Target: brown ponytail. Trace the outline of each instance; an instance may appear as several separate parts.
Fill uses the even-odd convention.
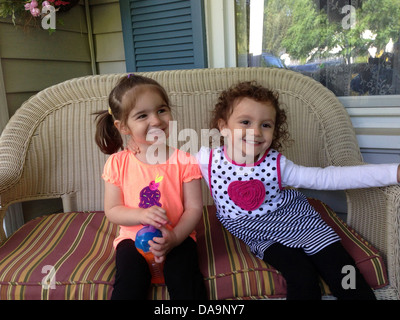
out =
[[[96,129],[95,140],[101,151],[106,154],[112,154],[118,151],[123,148],[123,141],[121,136],[118,130],[114,124],[114,120],[112,115],[110,115],[108,111],[101,111],[96,113],[96,125],[97,123]]]

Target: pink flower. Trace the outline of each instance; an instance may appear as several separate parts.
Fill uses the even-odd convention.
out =
[[[31,12],[32,16],[36,17],[40,15],[40,10],[37,8],[38,4],[36,0],[32,0],[32,1],[25,4],[24,7],[27,12],[29,10]]]
[[[39,9],[37,8],[31,8],[30,11],[33,17],[37,17],[40,16],[41,13]]]
[[[51,6],[49,2],[47,1],[43,1],[42,6],[43,7],[47,7]]]

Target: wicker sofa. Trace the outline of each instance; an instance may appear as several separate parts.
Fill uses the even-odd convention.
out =
[[[94,111],[107,109],[107,96],[122,74],[112,74],[73,79],[43,90],[25,102],[8,123],[0,138],[0,227],[10,204],[37,199],[62,198],[64,212],[31,220],[6,240],[5,231],[0,228],[0,299],[106,299],[110,297],[115,269],[112,241],[118,231],[116,226],[108,222],[103,213],[103,183],[100,175],[107,157],[100,152],[94,142]],[[208,127],[209,114],[219,93],[229,86],[243,80],[255,80],[278,91],[282,102],[288,113],[291,136],[297,142],[283,153],[297,163],[308,166],[355,165],[363,163],[354,131],[345,109],[331,92],[314,80],[289,70],[262,68],[227,68],[152,72],[143,74],[155,79],[165,87],[175,108],[174,117],[178,124],[178,131],[189,128],[199,132]],[[327,206],[315,199],[309,199],[327,219],[336,224],[337,230],[352,243],[357,243],[357,252],[362,252],[361,262],[368,260],[372,269],[383,267],[375,285],[377,297],[381,299],[400,299],[400,186],[391,187],[346,191],[348,206],[347,224],[340,220]],[[203,218],[198,227],[199,256],[210,299],[285,298],[285,280],[275,269],[254,257],[243,243],[229,235],[217,221],[207,187],[203,185],[204,211]],[[167,300],[168,294],[164,285],[152,287],[149,298]],[[321,281],[321,290],[329,296],[329,289]]]

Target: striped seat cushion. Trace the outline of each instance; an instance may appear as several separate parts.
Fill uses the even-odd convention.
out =
[[[254,256],[250,251],[248,246],[230,234],[220,223],[216,217],[216,208],[212,206],[204,207],[203,218],[197,228],[197,239],[200,268],[204,276],[209,298],[214,299],[249,299],[272,298],[284,298],[286,294],[286,281],[278,271],[268,264]],[[356,232],[346,225],[332,210],[319,200],[309,199],[310,204],[320,213],[325,222],[329,225],[338,233],[342,240],[342,244],[355,260],[358,267],[371,287],[375,289],[386,286],[388,282],[385,265],[377,250],[360,237]],[[168,299],[168,293],[164,285],[154,285],[151,295],[151,299]],[[321,293],[326,296],[331,294],[328,286],[321,279]]]
[[[117,226],[109,223],[104,214],[99,212],[83,212],[57,214],[35,219],[26,224],[4,243],[0,249],[0,300],[7,299],[108,299],[111,295],[115,271],[115,256],[112,244],[117,232]]]
[[[109,222],[101,211],[57,214],[35,219],[27,223],[7,240],[0,248],[0,300],[9,299],[110,299],[115,273],[115,253],[111,244],[117,233],[117,226]],[[224,229],[216,218],[214,206],[204,207],[203,218],[197,227],[198,237],[198,251],[201,270],[203,274],[210,299],[284,298],[286,293],[285,280],[279,272],[252,254],[247,246]],[[311,204],[321,213],[322,218],[338,232],[344,245],[353,257],[370,285],[374,288],[385,286],[388,282],[385,268],[382,260],[377,251],[373,248],[336,216],[334,212],[319,201],[310,199]],[[149,299],[169,299],[166,285],[154,285],[149,293]],[[329,294],[329,288],[321,281],[322,294]]]
[[[334,213],[327,205],[320,201],[315,199],[307,199],[320,214],[323,220],[334,229],[335,232],[340,236],[342,244],[346,250],[353,258],[358,268],[371,288],[378,289],[388,285],[389,283],[385,264],[377,249],[375,248],[360,236],[356,231],[351,228]]]

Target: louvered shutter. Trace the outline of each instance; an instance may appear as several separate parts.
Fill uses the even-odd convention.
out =
[[[202,68],[207,68],[204,25],[204,13],[203,0],[120,0],[121,13],[124,41],[127,72]]]

